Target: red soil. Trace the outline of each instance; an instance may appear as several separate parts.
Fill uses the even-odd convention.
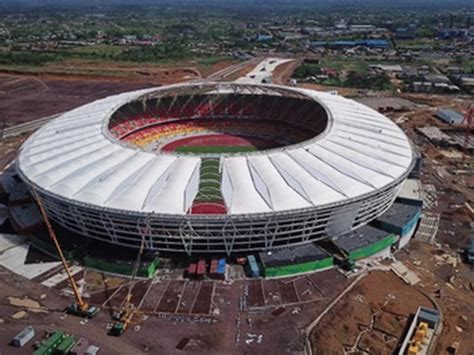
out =
[[[198,202],[193,205],[190,211],[190,214],[227,214],[226,206],[222,203],[204,202]]]

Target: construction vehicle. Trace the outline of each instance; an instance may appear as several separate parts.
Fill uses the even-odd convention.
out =
[[[75,297],[75,303],[71,304],[66,308],[66,312],[70,314],[85,318],[92,318],[99,312],[99,308],[95,306],[89,304],[84,301],[81,295],[78,287],[73,277],[68,264],[65,258],[56,235],[44,208],[43,204],[39,195],[36,190],[33,189],[33,196],[36,201],[39,208],[42,216],[47,228],[49,234],[54,243],[59,257],[62,263]]]
[[[129,284],[129,288],[124,300],[121,310],[113,315],[113,319],[116,321],[113,325],[110,331],[110,335],[117,336],[121,336],[128,328],[130,324],[134,323],[133,319],[136,317],[140,317],[139,307],[135,307],[131,302],[132,297],[132,293],[135,283],[136,276],[140,265],[141,259],[142,253],[143,255],[145,237],[143,235],[138,255],[133,268],[131,281]]]

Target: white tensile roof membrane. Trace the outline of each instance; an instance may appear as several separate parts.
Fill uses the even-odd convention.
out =
[[[285,88],[304,94],[320,102],[329,113],[329,125],[322,136],[299,145],[273,150],[221,157],[222,179],[221,190],[229,214],[247,214],[272,212],[317,207],[359,197],[385,187],[405,175],[412,164],[412,150],[408,139],[398,126],[381,114],[357,102],[335,95],[303,89]],[[104,126],[113,112],[121,106],[147,93],[160,90],[156,88],[125,93],[99,100],[65,113],[39,130],[28,139],[22,147],[18,159],[18,166],[23,176],[43,190],[64,198],[98,207],[138,212],[183,215],[187,213],[197,193],[201,158],[197,156],[147,152],[120,144],[104,134]]]

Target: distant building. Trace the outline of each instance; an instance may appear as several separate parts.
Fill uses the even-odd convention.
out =
[[[455,66],[451,66],[447,68],[446,71],[449,74],[462,74],[464,72],[463,68],[457,67]]]
[[[432,91],[432,88],[433,86],[431,82],[423,82],[417,81],[412,84],[412,88],[415,93],[427,93]]]
[[[470,92],[474,92],[474,77],[468,76],[462,76],[460,79],[461,83],[460,83],[462,87],[466,90]]]
[[[273,40],[273,35],[269,34],[258,34],[256,38],[256,41],[259,42],[269,41]]]
[[[401,40],[410,40],[416,38],[416,34],[415,33],[412,29],[406,28],[397,28],[395,32],[395,38]]]
[[[439,31],[437,35],[438,38],[445,39],[456,39],[454,38],[464,39],[469,37],[469,30],[467,29],[444,29],[440,31]]]
[[[321,68],[321,70],[322,74],[327,75],[329,77],[334,77],[338,75],[337,69],[328,67],[324,67],[326,68]]]
[[[450,81],[448,77],[444,75],[436,74],[427,74],[429,75],[424,75],[424,80],[428,82],[435,83],[450,83]]]
[[[361,33],[368,33],[373,31],[377,28],[373,25],[352,25],[351,24],[350,29],[352,32]]]
[[[390,44],[387,40],[379,39],[370,39],[364,41],[366,46],[370,48],[381,48],[385,49],[386,48],[390,48]]]
[[[401,73],[403,72],[403,68],[399,65],[394,65],[376,64],[373,64],[369,65],[369,68],[373,70],[378,71],[393,73]]]
[[[352,48],[358,46],[366,47],[371,48],[377,48],[386,49],[390,48],[390,44],[387,40],[381,39],[369,39],[367,40],[346,40],[324,41],[314,41],[310,43],[310,47],[327,47],[336,49],[345,48]]]

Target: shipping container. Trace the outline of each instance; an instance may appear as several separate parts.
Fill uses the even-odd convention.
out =
[[[250,277],[255,278],[259,278],[260,276],[260,269],[257,263],[256,259],[254,255],[250,255],[247,257],[249,268]]]
[[[65,337],[65,333],[61,330],[57,330],[48,338],[44,340],[38,349],[34,351],[33,355],[43,355],[52,354],[56,347],[60,344],[61,344]]]
[[[186,271],[186,276],[191,279],[195,278],[196,275],[197,265],[196,263],[191,263]]]
[[[225,272],[226,264],[226,260],[227,259],[223,258],[218,261],[217,269],[217,273],[222,274],[226,273]]]
[[[21,332],[16,335],[12,341],[12,345],[16,347],[22,347],[35,336],[35,331],[33,327],[31,326],[27,326],[29,327],[24,328]]]
[[[64,355],[68,354],[70,350],[74,347],[75,343],[75,339],[72,335],[68,335],[57,347],[54,352],[55,354],[60,355]]]
[[[197,265],[196,276],[197,279],[203,279],[203,278],[206,273],[206,263],[204,259],[200,259]]]

